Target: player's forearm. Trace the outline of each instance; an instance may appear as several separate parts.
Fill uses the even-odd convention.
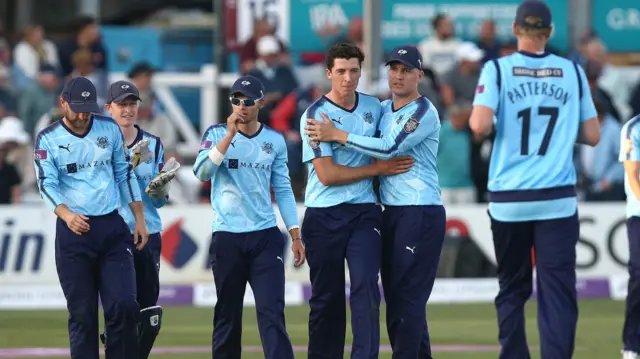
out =
[[[381,159],[389,159],[397,152],[399,147],[395,145],[395,141],[391,142],[386,139],[365,136],[353,134],[349,134],[346,144],[347,147],[365,155]]]
[[[73,213],[65,204],[60,204],[56,206],[54,210],[54,214],[61,219],[64,220],[70,215],[74,214]]]
[[[158,198],[150,197],[155,208],[162,208],[168,201],[168,196],[164,196],[166,197]]]
[[[205,182],[211,179],[215,174],[222,163],[230,145],[233,139],[233,136],[226,134],[224,138],[220,141],[211,149],[207,151],[201,151],[197,157],[194,166],[194,174],[200,181]]]
[[[57,184],[55,185],[51,183],[47,183],[46,179],[45,182],[40,187],[41,196],[48,207],[53,211],[55,211],[57,207],[63,203],[62,198],[59,193],[58,189]]]
[[[144,221],[144,210],[143,203],[140,201],[135,201],[128,204],[137,222],[138,221]]]
[[[318,173],[318,178],[323,185],[328,186],[334,186],[354,183],[368,178],[377,176],[379,173],[379,166],[376,164],[372,164],[359,167],[353,167],[337,165],[334,164],[324,172],[321,177]]]
[[[131,176],[123,181],[119,182],[118,185],[120,196],[122,197],[123,203],[128,204],[135,202],[140,202],[142,197],[141,196],[141,192],[139,187],[137,183],[132,183],[135,178],[132,171]]]
[[[194,174],[200,181],[205,182],[210,180],[214,176],[223,160],[223,157],[211,155],[211,150],[207,151],[201,151],[198,156],[194,164],[193,169]]]
[[[288,230],[294,226],[299,226],[299,220],[297,212],[297,208],[294,194],[292,189],[290,183],[287,185],[282,184],[273,186],[275,195],[276,202],[282,218]]]

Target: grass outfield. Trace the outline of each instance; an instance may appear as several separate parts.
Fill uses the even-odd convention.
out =
[[[439,359],[467,358],[488,359],[497,358],[497,332],[494,306],[489,304],[475,305],[457,305],[431,305],[427,307],[432,344],[435,348],[434,356]],[[606,300],[585,300],[580,302],[580,315],[576,345],[576,357],[583,359],[619,358],[621,331],[625,303]],[[212,325],[212,309],[177,307],[167,307],[165,311],[162,330],[156,345],[157,349],[167,351],[181,351],[168,354],[155,354],[153,358],[209,359]],[[0,348],[68,348],[67,325],[67,313],[63,311],[0,311]],[[293,343],[297,347],[296,358],[306,358],[308,306],[289,307],[286,312],[288,330]],[[248,347],[260,347],[260,342],[254,308],[246,307],[244,318],[243,344]],[[527,327],[531,345],[536,346],[538,342],[535,303],[530,303],[527,309]],[[256,348],[251,352],[245,352],[242,358],[253,359],[264,358],[261,352],[256,352]],[[385,327],[381,334],[383,346],[388,344]],[[4,358],[26,358],[15,353],[0,356]],[[66,356],[37,356],[33,353],[30,357],[54,359]],[[379,358],[392,358],[388,351],[381,351]],[[351,343],[350,326],[347,331],[347,343]],[[539,354],[535,348],[532,352],[533,358],[540,358]],[[469,346],[484,346],[469,351]],[[384,328],[384,313],[382,313],[382,327]],[[185,354],[190,350],[192,354]]]

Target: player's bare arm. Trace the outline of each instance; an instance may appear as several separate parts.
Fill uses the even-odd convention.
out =
[[[379,160],[369,165],[358,167],[341,166],[334,163],[332,157],[325,157],[317,158],[312,161],[315,170],[319,180],[324,186],[332,186],[348,184],[366,179],[367,178],[378,176],[390,176],[408,172],[415,162],[411,157],[405,156],[392,158],[388,160]]]
[[[473,108],[469,122],[470,127],[473,132],[475,136],[486,136],[491,132],[493,124],[494,112],[490,107],[479,105],[473,106],[473,107]]]
[[[593,147],[597,145],[600,139],[600,126],[599,122],[597,118],[592,118],[580,123],[578,138],[577,143],[588,145]],[[625,169],[626,167],[626,161],[625,163]]]

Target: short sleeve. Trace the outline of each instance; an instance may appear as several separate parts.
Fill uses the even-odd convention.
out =
[[[500,81],[499,77],[498,62],[496,61],[488,61],[483,68],[477,86],[473,104],[475,106],[483,106],[491,108],[494,112],[498,109],[499,96],[500,92],[499,85]]]

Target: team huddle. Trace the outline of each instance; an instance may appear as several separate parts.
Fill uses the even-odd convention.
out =
[[[233,110],[227,121],[205,131],[192,172],[200,181],[211,181],[211,201],[214,214],[210,251],[217,298],[213,319],[212,358],[241,359],[243,299],[247,282],[254,292],[259,330],[266,359],[294,359],[294,351],[285,326],[285,273],[283,255],[287,240],[277,227],[271,188],[290,237],[295,267],[309,262],[311,288],[307,358],[343,358],[346,330],[345,259],[349,268],[352,343],[351,359],[378,358],[380,343],[380,278],[386,304],[386,329],[395,359],[432,358],[425,308],[433,288],[445,236],[446,214],[441,200],[436,162],[441,118],[431,102],[417,91],[424,74],[422,56],[414,45],[395,47],[386,63],[392,99],[383,101],[356,91],[364,55],[356,45],[337,44],[326,53],[326,73],[332,89],[309,107],[300,120],[303,160],[308,172],[304,219],[300,225],[287,165],[287,148],[282,134],[257,121],[265,90],[257,77],[243,76],[232,85],[230,100]],[[576,143],[596,146],[601,132],[585,74],[579,65],[544,51],[552,29],[550,8],[540,0],[526,0],[518,8],[513,27],[519,52],[487,63],[481,73],[470,121],[471,130],[479,137],[496,133],[489,174],[489,209],[500,291],[495,299],[502,359],[529,358],[523,309],[533,290],[532,247],[536,254],[536,281],[542,358],[568,359],[573,356],[578,314],[576,292],[576,244],[579,236],[573,148]],[[140,98],[134,85],[123,80],[110,85],[106,109],[111,116],[99,115],[95,86],[82,76],[67,83],[60,98],[65,117],[39,133],[35,142],[34,162],[42,198],[58,217],[56,229],[56,266],[69,311],[69,334],[72,358],[99,358],[99,337],[109,358],[148,358],[162,323],[162,309],[158,304],[162,222],[157,209],[167,203],[170,183],[180,165],[173,158],[165,161],[161,140],[135,125]],[[632,254],[626,318],[623,333],[623,359],[637,358],[640,347],[640,275],[634,254],[640,247],[640,166],[640,115],[624,125],[620,160],[625,162],[629,240]],[[98,327],[98,294],[104,307],[105,327],[102,335]],[[380,179],[380,199],[373,190],[373,178]]]

